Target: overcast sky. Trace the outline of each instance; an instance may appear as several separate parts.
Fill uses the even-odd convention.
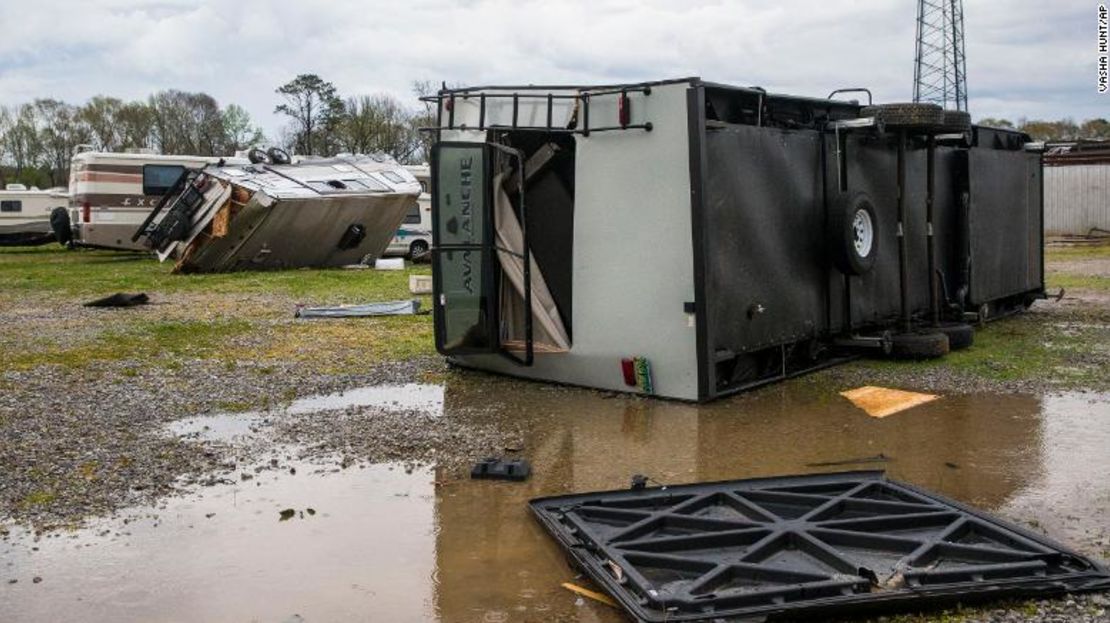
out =
[[[335,83],[343,96],[384,92],[412,101],[411,82],[420,79],[458,83],[606,83],[690,76],[796,94],[823,96],[839,86],[870,86],[881,101],[905,101],[912,96],[915,0],[544,0],[410,0],[401,3],[376,0],[35,0],[30,2],[0,1],[0,104],[17,104],[42,96],[80,103],[99,93],[133,100],[165,88],[208,92],[222,103],[240,103],[271,134],[284,123],[272,111],[279,99],[273,90],[299,73],[314,72]],[[970,107],[975,118],[1003,116],[1009,119],[1110,116],[1110,95],[1096,95],[1095,0],[965,0]]]

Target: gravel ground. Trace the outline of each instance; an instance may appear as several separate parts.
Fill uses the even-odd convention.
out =
[[[27,524],[41,532],[78,524],[85,518],[110,514],[126,507],[152,503],[190,487],[249,477],[261,470],[282,469],[285,460],[308,460],[335,468],[370,462],[433,463],[459,470],[479,456],[503,453],[521,445],[521,423],[480,423],[481,418],[440,418],[428,414],[362,407],[331,411],[326,418],[268,412],[270,436],[247,445],[185,439],[165,434],[166,423],[198,415],[280,406],[296,398],[378,384],[420,382],[444,373],[444,361],[437,357],[372,367],[351,374],[325,371],[337,366],[178,357],[172,366],[152,366],[143,361],[120,360],[79,368],[48,365],[0,373],[0,533],[5,523]],[[129,312],[170,319],[191,319],[199,307],[204,318],[234,317],[243,306],[283,310],[252,320],[262,330],[233,336],[236,348],[253,347],[278,338],[287,322],[288,301],[265,297],[220,299],[199,296],[178,298],[189,304],[158,306],[110,315],[69,305],[52,305],[44,300],[0,310],[0,321],[23,329],[0,333],[0,349],[11,352],[77,337],[95,321],[125,327]],[[882,369],[848,366],[823,372],[839,383],[907,385],[944,391],[1038,393],[1061,388],[1058,382],[1048,377],[1007,380],[972,378],[947,366]],[[1106,595],[1094,595],[913,618],[880,618],[875,621],[1110,621]],[[1061,330],[1091,322],[1104,329],[1110,300],[1104,293],[1079,293],[1060,303],[1038,303],[1028,317]],[[1110,368],[1110,352],[1087,353],[1094,365]],[[1091,305],[1102,311],[1092,317]]]
[[[216,444],[196,444],[166,435],[162,427],[168,422],[187,417],[228,411],[230,406],[275,404],[299,396],[330,393],[350,388],[392,382],[412,382],[425,372],[443,367],[442,362],[424,359],[347,375],[321,375],[295,365],[259,367],[244,363],[229,371],[225,364],[209,361],[183,362],[179,369],[138,368],[127,362],[107,364],[94,371],[77,371],[51,366],[5,374],[1,380],[16,390],[0,393],[0,514],[0,518],[29,523],[41,530],[77,523],[85,516],[106,514],[126,506],[151,502],[180,488],[235,469],[236,461],[246,457],[231,456]]]
[[[1014,623],[1023,622],[1046,623],[1102,623],[1110,621],[1110,597],[1105,593],[1073,595],[1058,599],[1022,602],[983,608],[970,608],[950,610],[939,613],[926,613],[919,615],[886,616],[870,619],[868,623],[925,623],[930,622],[953,623]],[[844,619],[844,623],[857,620]]]

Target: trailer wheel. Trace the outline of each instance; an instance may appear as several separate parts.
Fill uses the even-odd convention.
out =
[[[835,203],[829,216],[828,243],[834,265],[843,273],[849,275],[862,275],[870,271],[874,264],[878,248],[878,222],[872,202],[866,193],[859,192],[855,194],[843,197]]]
[[[897,334],[892,337],[892,347],[891,356],[897,359],[918,360],[938,358],[948,354],[950,348],[947,335],[939,332],[923,332],[921,333],[907,333]]]
[[[935,104],[921,103],[895,103],[863,107],[860,112],[860,117],[874,117],[888,128],[926,130],[935,130],[943,126],[945,119],[943,108]]]
[[[950,351],[962,350],[974,344],[974,329],[970,324],[962,323],[942,323],[938,326],[929,328],[931,330],[943,333],[948,337]]]
[[[73,233],[68,210],[64,207],[59,206],[54,208],[50,214],[49,221],[53,232],[58,243],[68,248],[72,247],[73,237]]]

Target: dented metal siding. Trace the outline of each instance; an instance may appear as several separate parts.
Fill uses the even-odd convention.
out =
[[[1045,233],[1049,235],[1085,235],[1094,228],[1110,230],[1110,163],[1104,164],[1091,164],[1046,166],[1044,170],[1045,214]]]

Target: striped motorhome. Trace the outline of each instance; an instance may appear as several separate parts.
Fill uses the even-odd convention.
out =
[[[199,168],[218,161],[218,157],[84,151],[74,155],[71,165],[70,182],[70,217],[76,243],[83,246],[125,249],[143,249],[141,245],[131,241],[131,237],[157,204],[167,189],[186,168]]]

